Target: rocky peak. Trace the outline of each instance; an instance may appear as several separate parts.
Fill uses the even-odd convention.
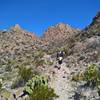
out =
[[[92,23],[89,25],[91,26],[95,24],[99,24],[100,22],[100,11],[98,11],[96,15],[97,16],[94,16]]]
[[[18,24],[17,24],[13,27],[16,29],[21,29],[20,25]]]
[[[93,22],[91,23],[98,22],[100,19],[100,11],[98,11],[96,15],[93,19]]]
[[[71,27],[70,25],[62,23],[59,23],[54,26],[49,27],[45,32],[44,35],[44,37],[53,36],[51,35],[55,36],[53,35],[59,35],[60,34],[64,35],[68,33],[73,33],[78,31],[78,30]]]
[[[56,46],[60,44],[60,43],[64,43],[64,41],[65,41],[69,38],[73,37],[75,34],[75,33],[79,32],[79,30],[72,28],[70,25],[62,23],[59,23],[54,26],[49,27],[46,31],[45,30],[44,37],[43,38],[46,43],[52,45],[53,43],[54,47],[56,43]]]
[[[71,25],[65,24],[61,22],[62,23],[59,23],[55,26],[61,30],[68,29],[66,30],[73,29],[69,26]]]
[[[98,11],[96,15],[95,17],[94,15],[94,17],[90,25],[89,25],[84,29],[77,35],[78,37],[77,38],[81,41],[85,40],[85,39],[93,37],[97,37],[100,36],[100,11]]]
[[[38,37],[34,34],[36,33],[29,32],[25,30],[22,28],[21,27],[19,24],[14,24],[16,25],[12,27],[11,26],[10,31],[16,35],[14,36],[20,37],[24,37],[22,38],[28,37],[32,39],[30,40],[36,40]]]
[[[15,24],[15,26],[11,27],[12,30],[17,31],[22,30],[19,24]]]

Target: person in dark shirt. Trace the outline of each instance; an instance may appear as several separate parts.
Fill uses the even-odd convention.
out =
[[[63,64],[62,63],[64,55],[64,52],[62,51],[58,52],[57,53],[57,59],[59,64]]]

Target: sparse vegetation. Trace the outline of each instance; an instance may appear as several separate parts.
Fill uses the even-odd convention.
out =
[[[30,100],[54,100],[52,99],[59,97],[53,92],[55,91],[51,88],[46,87],[42,86],[38,87],[40,88],[34,89],[32,96],[31,94],[30,96]]]
[[[78,73],[72,77],[72,80],[77,82],[83,80],[84,80],[84,75],[81,71],[80,73]]]
[[[47,52],[47,54],[51,55],[60,51],[66,52],[65,53],[65,57],[69,55],[70,55],[71,51],[70,47],[66,46],[62,46],[64,47],[56,48],[52,49]]]
[[[35,52],[33,56],[34,56],[34,58],[33,65],[37,67],[39,66],[43,66],[41,65],[45,64],[45,60],[43,59],[42,59],[44,55],[44,51],[40,50],[39,50]]]
[[[31,78],[33,74],[32,69],[33,68],[28,68],[21,66],[20,68],[19,66],[19,70],[18,74],[23,81],[26,82]]]
[[[53,62],[51,61],[47,61],[46,64],[49,65],[53,65]]]
[[[2,88],[2,83],[0,81],[0,92]]]
[[[99,88],[98,89],[98,93],[100,96],[100,69],[97,65],[93,64],[89,65],[89,66],[86,71],[82,73],[78,73],[77,75],[73,76],[72,80],[77,81],[77,82],[80,81],[86,81],[89,85],[90,86]]]
[[[32,79],[33,73],[33,72],[31,68],[27,68],[22,66],[20,67],[19,68],[18,75],[17,79],[13,82],[12,87],[13,88],[17,88],[15,87],[23,86],[31,77]]]
[[[33,57],[34,55],[34,59],[41,58],[44,56],[44,51],[42,50],[38,50],[34,53]]]
[[[35,59],[34,63],[36,67],[40,66],[44,66],[42,65],[45,64],[45,60],[41,59]]]

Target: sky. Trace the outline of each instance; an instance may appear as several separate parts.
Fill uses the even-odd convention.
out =
[[[0,0],[0,30],[3,29],[8,29],[16,24],[18,24],[24,29],[34,33],[39,36],[43,36],[42,35],[49,26],[55,25],[58,23],[62,22],[66,24],[68,24],[75,28],[79,28],[82,29],[84,28],[91,23],[92,19],[96,14],[97,11],[100,10],[100,0]]]

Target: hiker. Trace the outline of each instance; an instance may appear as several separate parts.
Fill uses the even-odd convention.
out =
[[[58,52],[57,53],[57,59],[59,64],[62,64],[62,61],[65,53],[62,51]]]

